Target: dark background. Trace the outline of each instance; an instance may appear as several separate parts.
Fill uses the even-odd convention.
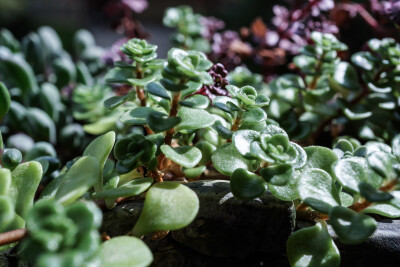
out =
[[[54,27],[63,40],[64,45],[68,51],[70,44],[70,40],[76,30],[82,28],[90,30],[94,35],[99,45],[104,46],[109,46],[120,37],[111,27],[109,18],[104,14],[104,7],[111,0],[0,0],[0,28],[8,28],[17,38],[21,37],[43,25],[48,25]],[[159,56],[164,56],[170,45],[169,40],[169,34],[172,30],[167,28],[162,25],[162,20],[165,9],[170,6],[189,5],[193,7],[195,13],[199,13],[206,16],[215,16],[225,21],[227,28],[237,30],[242,26],[248,26],[255,17],[260,16],[266,21],[270,21],[272,13],[272,6],[276,4],[285,4],[286,0],[205,0],[201,1],[191,0],[148,0],[149,6],[143,13],[133,15],[141,21],[147,31],[151,34],[150,41],[159,45],[162,49]]]

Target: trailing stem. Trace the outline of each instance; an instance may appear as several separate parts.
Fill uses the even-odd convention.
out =
[[[179,91],[173,94],[172,106],[171,107],[169,117],[176,117],[178,113],[178,103],[180,100],[181,96],[181,92]],[[173,128],[170,129],[166,131],[165,140],[165,144],[167,145],[171,145],[174,133],[175,133],[175,129]],[[163,162],[165,158],[165,156],[163,153],[158,156],[158,164],[157,168],[159,169],[163,169]]]
[[[11,231],[3,233],[0,233],[0,246],[1,246],[17,242],[24,238],[27,234],[27,232],[25,228],[21,228],[23,229],[18,229]]]

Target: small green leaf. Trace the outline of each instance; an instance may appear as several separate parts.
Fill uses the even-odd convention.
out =
[[[393,138],[391,143],[392,147],[393,153],[397,158],[399,161],[400,157],[400,134],[397,135]]]
[[[42,167],[40,163],[34,161],[30,161],[19,165],[12,171],[12,175],[10,191],[8,193],[15,207],[15,212],[24,219],[33,205],[34,197],[42,177]]]
[[[0,168],[0,195],[7,195],[9,191],[11,184],[11,173],[9,169],[4,168]]]
[[[300,168],[304,167],[307,162],[307,154],[303,148],[297,144],[293,142],[290,142],[291,146],[297,151],[297,155],[296,162],[292,164],[292,165],[294,169],[300,169]]]
[[[199,163],[199,165],[207,165],[211,160],[212,153],[217,149],[216,146],[215,146],[207,141],[203,140],[201,141],[196,143],[195,146],[195,147],[199,148],[202,154],[202,157]]]
[[[116,266],[123,267],[142,267],[149,266],[153,260],[153,256],[151,251],[144,242],[140,239],[135,237],[125,236],[121,236],[119,237],[115,237],[103,243],[100,248],[101,266],[104,267],[112,267]]]
[[[1,82],[0,83],[0,104],[1,102],[0,109],[0,123],[8,111],[9,108],[11,103],[11,99],[8,90],[5,85]]]
[[[387,87],[381,88],[376,86],[372,83],[368,83],[368,85],[367,85],[370,90],[376,93],[383,93],[381,94],[389,93],[393,90],[392,89],[391,87]]]
[[[366,119],[372,116],[372,112],[371,111],[359,113],[356,113],[347,108],[344,109],[344,114],[351,120],[361,120]]]
[[[104,107],[107,109],[114,109],[119,106],[123,104],[127,100],[131,97],[131,93],[126,94],[128,95],[118,96],[114,96],[109,98],[104,101]]]
[[[230,178],[230,184],[231,190],[234,196],[239,199],[244,200],[250,200],[256,198],[260,196],[265,192],[266,188],[264,181],[257,175],[244,169],[240,168],[235,170],[232,174]]]
[[[93,195],[93,198],[97,199],[114,198],[133,196],[135,196],[140,194],[144,192],[151,186],[153,182],[153,178],[143,177],[145,178],[140,178],[134,179],[126,183],[119,187],[102,191]]]
[[[150,113],[156,111],[152,108],[148,107],[139,107],[125,113],[121,116],[120,121],[127,125],[143,125],[147,124],[147,120]]]
[[[106,74],[105,78],[104,78],[107,83],[118,83],[129,84],[128,79],[133,77],[133,73],[131,69],[127,68],[121,68],[117,67],[112,69]]]
[[[298,183],[298,193],[301,199],[308,205],[317,211],[327,214],[329,214],[329,212],[332,207],[340,205],[340,201],[339,194],[332,178],[328,173],[320,169],[313,168],[308,170],[301,173]]]
[[[259,141],[260,135],[260,133],[256,131],[250,130],[241,130],[234,132],[232,136],[232,142],[235,146],[239,153],[244,157],[250,159],[255,159],[256,155],[255,154],[251,152],[251,146],[253,142],[255,142]]]
[[[12,170],[19,165],[22,161],[22,154],[18,149],[10,148],[9,149],[5,149],[3,154],[1,157],[2,162],[4,167],[9,169]]]
[[[167,90],[170,91],[175,92],[184,90],[188,88],[188,86],[183,84],[177,84],[168,79],[164,78],[160,80],[161,85]]]
[[[197,94],[192,96],[191,96],[179,102],[180,105],[191,108],[202,109],[206,109],[209,105],[210,101],[209,100],[206,96]]]
[[[103,169],[106,161],[114,145],[115,141],[115,132],[112,131],[96,138],[88,145],[83,153],[83,156],[89,156],[97,159],[99,163],[100,171],[99,177],[97,183],[94,185],[96,192],[102,191],[103,183]]]
[[[114,115],[110,116],[107,116],[100,119],[92,123],[84,125],[83,127],[84,131],[90,134],[95,135],[103,134],[109,131],[114,129],[116,125],[118,118]]]
[[[336,267],[340,266],[340,253],[328,232],[327,227],[325,222],[319,222],[314,226],[302,229],[297,231],[289,237],[287,244],[287,254],[290,265],[294,267]]]
[[[181,107],[183,108],[180,108],[178,113],[178,117],[181,118],[181,122],[176,126],[175,130],[177,131],[188,130],[192,130],[204,128],[212,126],[215,122],[215,119],[211,114],[204,110],[185,107]]]
[[[376,151],[372,153],[369,153],[366,157],[368,163],[372,168],[374,171],[380,175],[385,178],[391,178],[396,176],[395,174],[392,166],[393,162],[393,157],[391,154],[384,152],[380,151]]]
[[[164,182],[162,183],[158,183],[152,186],[147,193],[142,213],[132,231],[135,236],[139,236],[156,231],[169,230],[176,230],[184,227],[188,225],[193,221],[197,214],[199,209],[199,200],[196,194],[192,190],[185,186],[175,182]]]
[[[242,119],[247,122],[254,123],[264,121],[267,119],[267,115],[265,111],[260,108],[252,108],[250,109],[244,113]]]
[[[241,168],[251,171],[253,170],[252,163],[254,162],[251,160],[245,159],[237,150],[235,146],[231,143],[222,146],[216,150],[213,154],[211,158],[214,166],[220,173],[230,176],[236,169]]]
[[[198,177],[206,170],[206,166],[198,166],[200,167],[190,168],[183,168],[183,172],[184,172],[186,178],[189,179],[194,179]]]
[[[88,157],[83,157],[76,161],[68,171],[66,175],[61,182],[54,198],[65,205],[69,204],[75,201],[81,197],[85,193],[98,181],[100,173],[100,166],[99,161],[95,158],[87,156]]]
[[[379,190],[378,190],[369,184],[364,182],[361,182],[358,186],[360,191],[360,195],[364,197],[368,202],[383,202],[391,200],[393,197],[392,195],[387,192],[386,192]]]
[[[147,84],[145,88],[146,91],[151,94],[162,98],[165,99],[170,100],[171,98],[169,93],[168,92],[160,83],[156,82],[152,82],[148,84]]]
[[[369,213],[381,215],[390,218],[400,218],[400,191],[392,191],[391,194],[395,197],[385,203],[382,203],[374,204],[368,207],[361,211],[363,213]]]
[[[369,216],[362,214],[356,212],[347,208],[338,206],[332,208],[329,215],[330,219],[329,221],[335,232],[338,236],[341,242],[345,244],[357,244],[362,242],[368,238],[375,231],[377,227],[377,223],[374,219]]]
[[[374,187],[378,187],[382,182],[382,178],[371,169],[366,162],[365,158],[357,157],[348,158],[342,159],[335,163],[333,167],[335,176],[340,184],[347,190],[353,193],[359,193],[358,183],[362,182],[367,182],[374,186]]]
[[[156,132],[162,132],[170,129],[174,127],[180,123],[182,119],[179,117],[168,117],[168,115],[164,113],[156,111],[154,111],[148,114],[147,123],[152,130]]]
[[[8,196],[0,195],[0,233],[7,230],[7,229],[14,219],[15,217],[14,206],[11,200]]]
[[[370,52],[358,52],[354,54],[353,55],[351,58],[352,63],[356,65],[358,67],[363,69],[364,70],[369,71],[373,70],[374,66],[374,62],[373,62],[368,58],[371,56],[372,56]]]
[[[358,75],[356,71],[353,66],[346,62],[343,61],[336,65],[335,64],[335,69],[334,73],[333,78],[338,85],[346,89],[356,91],[354,90],[359,90]]]
[[[286,185],[293,176],[294,170],[291,164],[278,164],[280,165],[275,165],[265,168],[261,169],[260,173],[262,178],[269,184],[270,184],[278,186],[282,186]]]
[[[152,82],[158,78],[154,75],[150,76],[148,76],[144,78],[138,79],[140,78],[129,78],[128,81],[131,84],[135,86],[144,87],[151,82]]]
[[[164,153],[167,158],[181,165],[186,168],[192,168],[196,166],[200,161],[202,157],[202,153],[201,152],[197,147],[187,146],[183,146],[175,148],[172,147],[167,145],[162,145],[160,150]]]
[[[337,155],[330,149],[325,147],[317,146],[311,146],[304,148],[304,150],[307,154],[307,162],[305,166],[300,170],[304,171],[308,169],[315,168],[321,169],[327,172],[333,177],[334,174],[332,168],[332,164],[336,162],[338,159]]]

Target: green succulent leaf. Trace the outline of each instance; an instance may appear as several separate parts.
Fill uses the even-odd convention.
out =
[[[240,168],[251,171],[253,170],[252,163],[254,162],[251,160],[245,159],[238,151],[235,146],[231,143],[222,146],[216,150],[213,154],[211,158],[214,166],[220,173],[230,176],[236,169]]]
[[[103,243],[100,248],[101,262],[101,267],[111,267],[116,266],[125,267],[129,267],[133,266],[138,267],[142,267],[149,266],[153,260],[153,256],[151,251],[141,239],[134,237],[124,236],[113,238]]]
[[[344,109],[344,114],[351,120],[361,120],[366,119],[372,116],[372,112],[371,111],[359,113],[356,113],[347,108]]]
[[[290,236],[287,243],[287,253],[290,265],[294,267],[336,267],[340,266],[340,253],[328,232],[326,222],[318,222],[315,226],[306,228],[299,230]]]
[[[103,134],[114,129],[116,125],[116,123],[118,119],[119,118],[114,115],[110,115],[102,118],[92,123],[84,125],[83,127],[84,131],[90,134],[94,135],[98,135]]]
[[[134,196],[138,195],[144,192],[151,186],[153,182],[153,178],[143,177],[145,178],[140,178],[134,179],[116,188],[102,191],[93,195],[93,198],[99,199],[114,198]]]
[[[7,229],[14,219],[15,217],[14,206],[11,200],[8,196],[0,195],[0,233],[7,230]]]
[[[343,62],[341,62],[335,66],[335,69],[333,77],[334,81],[341,87],[346,89],[354,91],[359,90],[358,75],[356,71],[353,66],[352,67],[349,63],[341,61]]]
[[[340,205],[340,201],[339,194],[332,178],[328,173],[320,169],[313,168],[306,171],[301,172],[300,177],[298,181],[298,193],[301,199],[308,205],[317,211],[327,214],[329,213],[332,207]]]
[[[147,119],[148,121],[149,114],[155,111],[153,108],[147,107],[138,107],[125,113],[121,116],[120,121],[127,125],[143,125],[147,124]]]
[[[306,151],[307,157],[307,162],[305,166],[301,169],[301,171],[305,171],[312,168],[317,168],[325,171],[331,175],[333,177],[334,177],[334,173],[332,169],[332,165],[338,160],[337,156],[331,149],[319,146],[311,146],[304,148],[305,153]]]
[[[192,108],[184,107],[183,107],[179,109],[178,113],[178,117],[181,118],[181,122],[176,126],[175,130],[177,131],[194,130],[208,127],[212,126],[215,122],[215,119],[211,114],[204,110]]]
[[[24,219],[33,205],[34,197],[42,177],[42,167],[40,163],[34,161],[30,161],[19,165],[12,171],[12,176],[11,185],[9,193],[8,193],[15,207],[15,212]]]
[[[265,111],[260,108],[252,108],[243,114],[242,120],[247,122],[254,123],[265,121],[267,119],[267,115]]]
[[[368,238],[375,231],[377,227],[377,222],[372,218],[364,214],[361,214],[347,208],[338,206],[332,208],[329,215],[330,219],[329,221],[335,232],[338,236],[341,242],[345,244],[357,244],[362,242]]]
[[[291,142],[291,146],[297,151],[297,157],[295,163],[292,164],[293,168],[295,169],[299,169],[305,166],[307,162],[307,154],[305,150],[302,147],[295,143]]]
[[[209,100],[206,96],[200,95],[197,94],[184,99],[178,103],[182,106],[189,107],[187,108],[206,109],[209,105],[210,101]]]
[[[131,69],[125,68],[121,68],[117,67],[112,69],[106,74],[105,78],[104,78],[107,83],[118,83],[129,84],[128,79],[133,77],[133,73]]]
[[[65,205],[69,204],[75,201],[81,197],[85,193],[95,184],[97,183],[99,178],[100,172],[100,167],[99,160],[90,156],[86,156],[81,158],[73,164],[71,168],[68,171],[66,175],[60,183],[59,187],[55,196],[56,200]]]
[[[391,200],[393,197],[390,193],[379,190],[369,184],[365,182],[361,182],[358,186],[360,191],[360,195],[364,197],[367,201],[371,202],[383,202]]]
[[[376,151],[372,153],[369,153],[366,157],[367,161],[369,165],[374,171],[380,175],[385,178],[390,178],[395,177],[394,171],[392,166],[393,162],[393,157],[391,154],[384,152],[380,151]]]
[[[204,140],[200,141],[195,144],[195,147],[199,148],[202,154],[202,157],[199,163],[199,165],[206,165],[211,161],[211,157],[214,151],[217,149],[216,146],[215,146],[209,142]]]
[[[162,132],[172,128],[179,124],[182,120],[180,117],[168,117],[168,115],[164,113],[156,111],[155,111],[148,113],[147,123],[152,130],[156,132]]]
[[[376,214],[390,218],[399,218],[400,216],[400,191],[392,191],[391,194],[395,198],[393,198],[385,203],[380,203],[374,204],[368,207],[361,211],[363,213],[367,213]]]
[[[148,84],[156,80],[157,77],[155,75],[151,75],[144,78],[138,79],[140,78],[129,78],[128,81],[131,85],[142,87],[144,87]]]
[[[1,81],[0,83],[0,104],[1,102],[0,111],[0,122],[5,117],[6,113],[7,113],[11,103],[11,99],[7,88]]]
[[[181,165],[186,168],[192,168],[196,166],[200,161],[202,157],[202,154],[200,150],[196,147],[187,146],[183,146],[175,148],[172,147],[167,145],[162,145],[160,150],[164,153],[167,158]]]
[[[131,96],[132,98],[132,93],[128,93],[127,95],[119,96],[114,96],[109,98],[104,101],[104,107],[108,109],[114,109],[119,106],[126,102]]]
[[[266,191],[266,187],[264,181],[257,175],[244,169],[240,168],[235,170],[232,174],[230,178],[230,184],[231,190],[234,196],[239,199],[244,200],[250,200],[258,197],[262,195]]]
[[[397,158],[399,161],[400,157],[400,134],[396,135],[392,140],[392,144],[391,142],[393,153]]]
[[[255,155],[251,150],[251,146],[253,142],[257,142],[259,140],[260,136],[259,132],[251,130],[241,130],[234,132],[232,136],[232,142],[236,148],[239,153],[244,157],[250,159],[255,159]]]
[[[22,161],[22,154],[19,150],[12,148],[8,148],[10,149],[5,149],[3,154],[1,157],[2,162],[4,167],[9,169],[12,170],[19,165]]]
[[[103,171],[105,163],[114,145],[115,141],[115,132],[112,131],[96,138],[88,145],[83,153],[83,156],[89,156],[94,158],[98,160],[100,169],[100,172],[97,183],[94,186],[96,192],[102,191],[103,185]]]
[[[184,172],[186,178],[189,179],[194,179],[198,177],[206,170],[206,166],[198,166],[200,167],[188,168],[183,168],[183,172]]]
[[[165,182],[161,183],[158,183],[152,186],[147,193],[142,213],[132,231],[135,236],[141,236],[155,231],[170,230],[176,230],[184,227],[191,223],[197,215],[199,208],[199,200],[196,194],[189,188],[181,184],[174,182]]]
[[[293,166],[289,164],[278,164],[280,165],[275,165],[265,168],[261,169],[260,174],[263,179],[269,184],[271,184],[277,186],[282,186],[286,185],[293,176],[294,170]]]
[[[359,193],[359,188],[358,186],[360,182],[366,182],[370,184],[375,187],[377,187],[382,183],[382,178],[377,174],[369,167],[365,158],[357,157],[348,158],[342,159],[335,163],[333,167],[335,175],[338,181],[343,187],[345,189],[353,193]]]
[[[170,100],[171,98],[170,94],[168,92],[160,83],[156,82],[152,82],[148,84],[147,84],[145,88],[146,91],[151,94],[162,98],[165,99]]]

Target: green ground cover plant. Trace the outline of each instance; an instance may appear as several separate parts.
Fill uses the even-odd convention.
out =
[[[332,34],[316,31],[310,32],[310,43],[300,48],[289,71],[268,81],[244,67],[237,67],[229,72],[219,62],[212,62],[206,54],[210,52],[210,43],[201,36],[200,17],[187,7],[167,9],[164,24],[178,29],[173,38],[176,47],[170,49],[166,59],[158,58],[156,45],[142,39],[133,38],[120,45],[120,59],[109,68],[102,58],[104,50],[96,45],[89,31],[81,30],[74,35],[72,55],[65,51],[56,32],[48,27],[42,27],[18,41],[5,29],[0,32],[0,165],[0,251],[16,253],[20,259],[41,266],[149,266],[153,260],[152,252],[141,239],[144,235],[165,236],[168,232],[186,227],[196,218],[200,203],[196,193],[183,184],[203,179],[212,171],[229,180],[232,193],[238,200],[251,200],[269,192],[279,200],[293,202],[298,219],[308,221],[313,225],[294,232],[287,240],[287,257],[291,266],[340,266],[340,253],[328,231],[328,223],[342,244],[360,244],[377,230],[377,215],[390,218],[400,218],[400,160],[399,97],[400,45],[392,38],[370,39],[365,50],[354,53],[346,61],[343,56],[349,47]],[[143,211],[129,235],[112,238],[101,236],[102,210],[110,209],[132,197],[144,199]]]

